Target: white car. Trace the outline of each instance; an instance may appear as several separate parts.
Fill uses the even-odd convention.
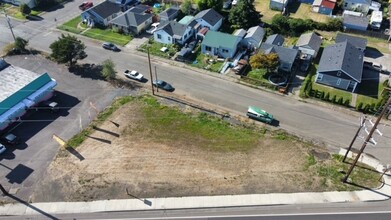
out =
[[[238,0],[233,0],[232,3],[232,5],[238,5],[236,4],[240,1]]]
[[[0,144],[0,154],[4,153],[6,151],[6,147],[4,145]]]
[[[124,74],[126,77],[140,81],[142,81],[144,77],[144,76],[137,71],[136,70],[128,71],[130,70],[126,70],[125,69]]]
[[[151,28],[146,31],[148,34],[153,34],[157,29],[160,23],[153,23],[152,25],[151,23]]]

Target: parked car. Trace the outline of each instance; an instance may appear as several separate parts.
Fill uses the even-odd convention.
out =
[[[176,89],[173,86],[166,82],[162,80],[157,80],[159,81],[154,80],[153,82],[153,86],[160,88],[167,91],[173,91]]]
[[[274,119],[273,115],[272,115],[268,113],[264,110],[260,108],[254,106],[250,106],[248,107],[247,116],[250,118],[264,122],[270,124],[272,123]]]
[[[307,60],[305,61],[303,61],[300,67],[300,71],[303,71],[301,72],[306,73],[309,69],[311,62]]]
[[[93,6],[93,2],[83,2],[80,6],[79,4],[79,9],[84,11],[85,10],[86,10],[92,7]]]
[[[230,9],[232,5],[232,1],[230,0],[228,0],[224,2],[223,5],[223,9]]]
[[[120,51],[120,49],[114,44],[110,42],[106,42],[102,44],[102,46],[105,50],[106,49],[114,51]]]
[[[157,29],[160,24],[161,23],[155,23],[151,24],[150,30],[149,28],[146,32],[146,33],[151,34],[153,34]]]
[[[136,80],[141,81],[144,79],[144,76],[137,71],[135,70],[128,71],[130,70],[125,70],[124,73],[125,76],[132,79]]]
[[[0,154],[2,154],[6,151],[6,147],[4,145],[0,144]]]
[[[11,145],[15,145],[19,144],[20,140],[20,138],[15,135],[11,133],[7,134],[1,138],[2,143],[5,143]]]
[[[57,102],[49,100],[47,100],[41,103],[42,109],[48,110],[54,113],[59,112],[60,109]]]

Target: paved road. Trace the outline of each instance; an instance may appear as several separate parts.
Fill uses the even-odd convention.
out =
[[[391,219],[390,201],[385,202],[361,203],[339,204],[316,204],[296,205],[274,206],[245,207],[229,208],[192,209],[180,210],[135,211],[89,213],[85,214],[80,213],[70,214],[63,214],[46,216],[42,215],[27,216],[23,216],[24,219],[48,219],[47,217],[54,219],[76,219],[80,220],[85,219],[143,219],[147,220],[164,219],[214,219],[227,219],[231,220],[236,219],[249,219],[247,220],[257,219],[302,220],[300,219],[343,220],[353,219],[362,220],[372,219],[381,220]],[[14,220],[22,218],[19,216],[17,217],[7,216],[0,219]]]

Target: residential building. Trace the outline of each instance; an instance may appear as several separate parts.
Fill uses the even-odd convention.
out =
[[[171,21],[175,19],[178,15],[180,10],[178,7],[171,7],[163,11],[159,14],[160,19],[160,23],[162,21]]]
[[[283,36],[279,34],[276,34],[268,36],[265,42],[267,44],[271,44],[279,46],[282,46],[284,42],[284,40],[285,40]]]
[[[269,8],[273,10],[284,11],[287,6],[289,2],[289,0],[270,0]]]
[[[17,120],[26,113],[28,109],[52,97],[57,82],[48,75],[48,73],[40,74],[6,63],[4,59],[0,59],[0,84],[2,87],[2,91],[0,94],[0,130],[3,130]]]
[[[30,8],[34,8],[36,5],[36,0],[1,0],[0,2],[8,3],[19,6],[23,4],[27,4],[29,7]]]
[[[108,22],[113,27],[123,31],[124,33],[129,34],[138,35],[143,31],[148,28],[151,23],[152,25],[152,19],[153,15],[149,13],[141,13],[141,14],[133,12],[129,9],[129,10]]]
[[[312,5],[314,1],[315,0],[298,0],[302,3],[308,4]]]
[[[365,51],[368,41],[367,39],[350,35],[341,33],[337,33],[337,35],[335,41],[337,43],[338,43],[342,42],[347,41],[361,51]]]
[[[175,44],[184,45],[190,38],[194,36],[194,29],[190,26],[185,25],[181,24],[176,21],[173,21],[166,23],[159,27],[154,33],[154,40],[161,43],[166,44]]]
[[[222,23],[224,17],[217,12],[213,9],[209,9],[201,11],[195,16],[195,21],[199,23],[201,26],[202,27],[200,28],[207,27],[211,30],[216,31],[221,27]]]
[[[262,27],[258,26],[255,26],[248,29],[246,34],[242,41],[242,44],[251,50],[259,48],[262,42],[265,35],[265,31]]]
[[[310,33],[302,34],[299,38],[296,44],[296,46],[301,53],[306,54],[312,56],[312,58],[316,58],[319,50],[321,46],[322,42],[322,38],[313,32]]]
[[[332,11],[334,10],[336,4],[336,0],[314,0],[312,7],[312,10],[315,12],[327,15],[332,15]]]
[[[269,44],[265,42],[261,44],[260,49],[262,52],[266,54],[277,53],[280,63],[279,69],[286,72],[290,73],[295,62],[299,56],[299,52],[297,49],[291,48],[287,48],[285,47],[272,44]]]
[[[344,29],[358,30],[365,31],[367,30],[369,22],[369,18],[368,18],[365,16],[357,16],[348,14],[344,14],[343,17],[343,25]]]
[[[89,25],[90,26],[94,26],[95,24],[99,24],[103,26],[107,26],[110,20],[111,20],[121,14],[122,14],[122,10],[123,8],[118,4],[108,1],[104,1],[99,4],[92,7],[88,9],[81,14],[83,20],[85,20]]]
[[[184,16],[180,21],[177,22],[184,25],[188,25],[194,20],[194,16],[188,15]]]
[[[232,35],[225,33],[209,30],[206,34],[204,40],[202,41],[201,48],[202,53],[214,56],[216,56],[224,58],[232,58],[236,54],[238,47],[238,45],[241,39],[240,37]]]
[[[359,11],[364,13],[364,15],[368,14],[369,9],[372,4],[372,0],[344,0],[342,7],[345,10],[355,11]]]
[[[236,36],[241,37],[239,38],[243,39],[247,32],[245,31],[247,30],[242,29],[238,29],[234,31],[233,35]]]
[[[363,64],[363,59],[364,55],[362,51],[358,49],[348,41],[344,41],[336,44],[327,46],[324,50],[321,57],[316,77],[315,82],[321,84],[348,91],[354,92],[357,86],[362,80]]]

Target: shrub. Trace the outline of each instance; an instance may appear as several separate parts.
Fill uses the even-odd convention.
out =
[[[363,112],[366,113],[368,113],[370,109],[370,105],[368,104],[367,103],[363,109]]]
[[[334,103],[336,103],[337,98],[335,94],[332,98],[331,102]]]
[[[349,107],[350,105],[350,100],[348,99],[344,101],[344,106]]]
[[[327,92],[324,98],[324,100],[329,101],[329,99],[330,95],[329,92]]]
[[[324,101],[324,95],[325,95],[324,91],[321,91],[320,94],[320,99],[323,99]]]
[[[308,81],[308,84],[306,88],[306,94],[310,96],[310,94],[312,90],[312,82],[310,81]]]
[[[338,104],[342,105],[343,103],[343,97],[340,97],[338,100]]]
[[[356,109],[357,111],[361,111],[363,107],[363,103],[361,101],[360,104],[359,102],[357,106],[356,104]]]

